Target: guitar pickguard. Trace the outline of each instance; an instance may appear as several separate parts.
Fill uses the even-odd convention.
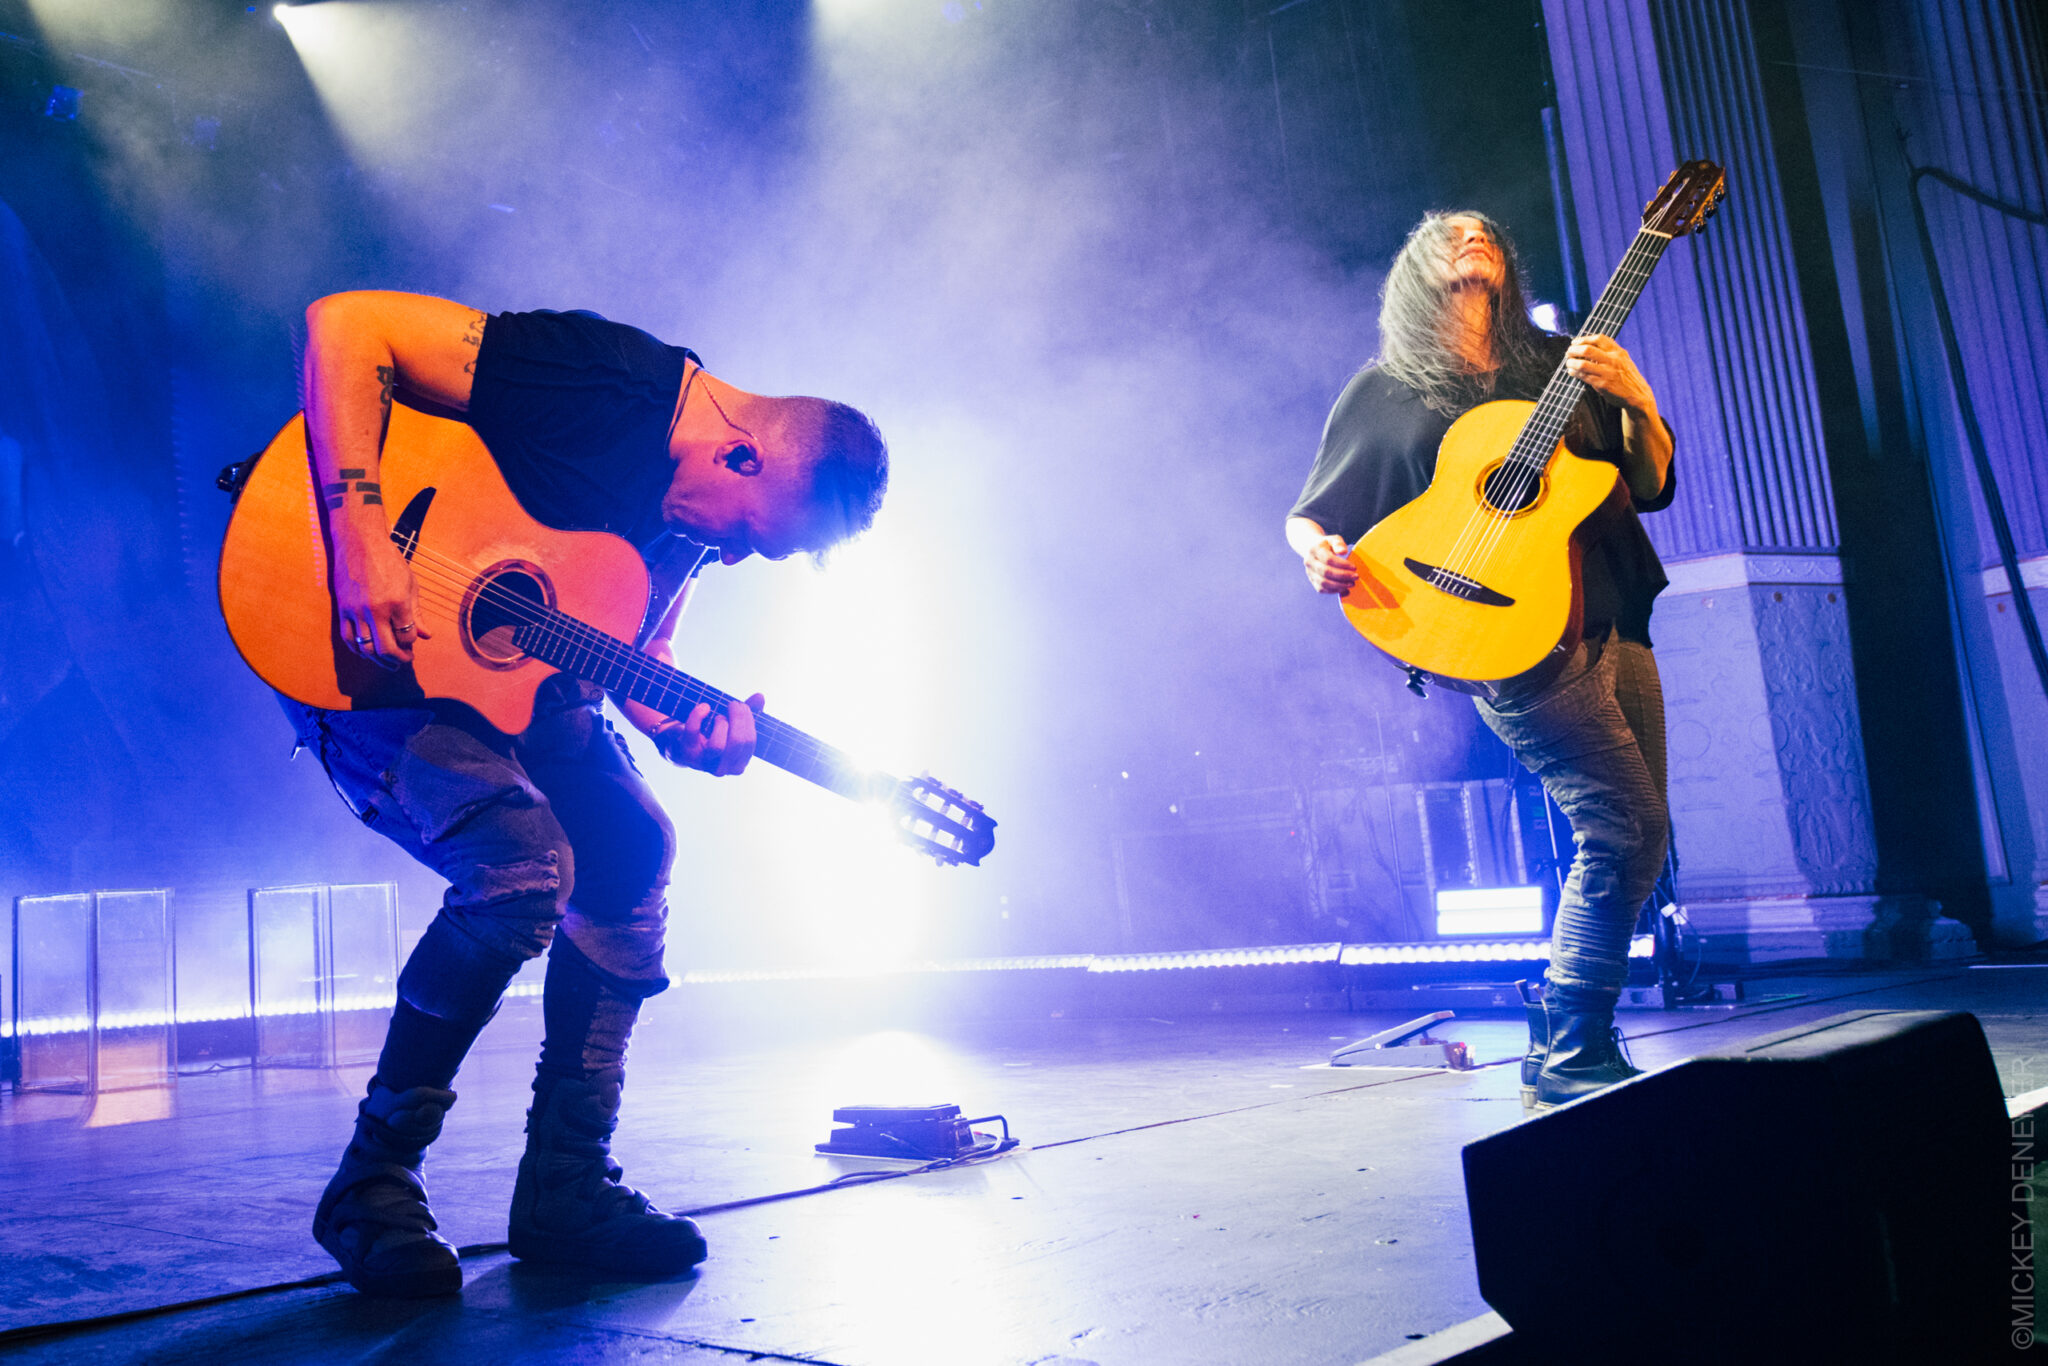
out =
[[[420,533],[428,510],[438,490],[433,485],[420,490],[409,502],[392,527],[392,539],[407,560],[411,561],[418,544]]]

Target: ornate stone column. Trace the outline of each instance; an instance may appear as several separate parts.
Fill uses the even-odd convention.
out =
[[[1678,436],[1678,502],[1646,522],[1673,578],[1653,621],[1666,695],[1680,899],[1716,954],[1746,958],[1923,956],[1965,950],[1968,936],[1954,923],[1932,933],[1933,909],[1924,896],[1882,892],[1851,635],[1821,387],[1750,8],[1739,0],[1545,0],[1545,11],[1571,184],[1589,270],[1597,277],[1615,264],[1639,224],[1641,206],[1683,158],[1706,155],[1729,169],[1729,198],[1706,235],[1673,244],[1622,339],[1653,383]]]
[[[1942,508],[1963,644],[1983,740],[1984,822],[1997,938],[2022,945],[2048,937],[2048,698],[2021,629],[2011,584],[1990,528],[1987,500],[1960,421],[1960,397],[1933,320],[1906,176],[1909,163],[1942,171],[2037,216],[2048,211],[2048,113],[2038,93],[2048,79],[2039,9],[2009,0],[1888,0],[1852,17],[1851,67],[1878,67],[1891,79],[1862,87],[1871,141],[1890,143],[1889,222],[1894,271],[1908,282],[1905,358]],[[1951,309],[1967,393],[2020,559],[2021,577],[2038,619],[2048,620],[2048,228],[1983,204],[1931,178],[1920,185],[1940,283]]]

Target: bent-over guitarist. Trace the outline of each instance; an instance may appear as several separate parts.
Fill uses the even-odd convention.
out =
[[[387,1037],[340,1166],[319,1200],[313,1231],[359,1291],[396,1297],[455,1293],[462,1283],[456,1251],[436,1234],[421,1175],[424,1150],[439,1134],[459,1065],[522,963],[547,951],[543,1041],[510,1212],[510,1250],[521,1258],[574,1264],[628,1279],[683,1273],[707,1255],[698,1227],[651,1205],[609,1161],[628,1039],[642,1000],[662,990],[666,896],[676,833],[602,712],[603,690],[562,673],[542,682],[530,726],[506,736],[459,702],[329,712],[286,700],[302,744],[314,750],[357,815],[451,883],[442,907],[405,964]],[[887,450],[871,421],[843,403],[750,394],[707,373],[693,353],[589,312],[484,313],[447,300],[381,291],[333,295],[310,306],[304,381],[308,439],[324,505],[340,645],[397,671],[432,628],[420,614],[427,571],[395,547],[378,471],[394,396],[466,416],[528,514],[551,528],[615,532],[639,548],[654,586],[636,645],[661,660],[701,566],[822,551],[868,527],[887,487]],[[744,770],[754,750],[758,695],[714,718],[704,704],[679,721],[621,699],[620,708],[670,762],[726,776]]]
[[[1533,1103],[1546,1108],[1633,1075],[1613,1036],[1613,1011],[1627,976],[1627,954],[1635,920],[1661,869],[1668,842],[1663,704],[1648,628],[1652,605],[1667,578],[1636,514],[1665,508],[1674,496],[1673,441],[1650,386],[1624,349],[1608,336],[1558,338],[1531,323],[1512,246],[1493,221],[1476,212],[1428,215],[1411,233],[1389,271],[1382,294],[1380,358],[1351,379],[1328,417],[1315,465],[1285,528],[1316,592],[1344,595],[1359,581],[1348,547],[1383,518],[1424,494],[1434,472],[1439,445],[1454,418],[1483,401],[1536,398],[1560,362],[1589,389],[1566,431],[1572,452],[1618,464],[1630,499],[1582,550],[1582,636],[1563,663],[1477,702],[1482,718],[1542,783],[1572,824],[1576,850],[1555,920],[1544,1001],[1530,1008]]]

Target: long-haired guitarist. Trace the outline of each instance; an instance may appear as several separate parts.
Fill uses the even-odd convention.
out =
[[[1479,213],[1430,214],[1413,230],[1389,271],[1382,294],[1380,358],[1350,380],[1327,419],[1319,453],[1285,530],[1316,592],[1343,595],[1359,580],[1347,548],[1389,513],[1417,499],[1430,484],[1440,443],[1453,420],[1475,404],[1496,399],[1535,399],[1560,362],[1590,390],[1566,433],[1573,453],[1618,464],[1632,501],[1582,551],[1583,630],[1580,642],[1560,671],[1478,702],[1483,719],[1540,779],[1573,825],[1576,852],[1556,916],[1545,1000],[1530,1011],[1535,1103],[1548,1107],[1631,1075],[1613,1037],[1612,1014],[1627,973],[1627,951],[1637,915],[1660,871],[1668,840],[1662,695],[1648,629],[1653,600],[1668,581],[1636,514],[1666,507],[1674,494],[1673,441],[1649,384],[1624,349],[1608,336],[1558,338],[1531,323],[1512,246],[1495,223]]]
[[[662,1278],[694,1267],[707,1253],[699,1230],[620,1182],[608,1146],[618,1116],[627,1041],[642,1000],[662,990],[666,897],[676,833],[602,712],[603,691],[562,673],[543,682],[530,727],[507,737],[461,703],[329,712],[286,701],[302,743],[317,753],[353,811],[450,883],[442,908],[406,962],[388,1035],[340,1167],[320,1198],[313,1232],[360,1291],[400,1297],[453,1293],[462,1283],[456,1252],[436,1234],[420,1173],[425,1149],[439,1134],[458,1067],[520,965],[545,951],[544,1037],[509,1219],[513,1254],[633,1278]],[[842,403],[751,394],[706,373],[694,354],[588,312],[487,314],[444,299],[363,291],[327,297],[310,306],[304,377],[308,439],[325,506],[339,637],[355,653],[400,670],[428,629],[413,568],[393,543],[378,472],[393,396],[467,417],[528,513],[553,528],[614,531],[641,549],[654,589],[637,645],[661,659],[701,566],[822,551],[868,527],[887,487],[887,450],[870,420]],[[620,707],[671,762],[723,775],[740,773],[753,753],[759,695],[715,718],[704,705],[680,722],[624,701]]]

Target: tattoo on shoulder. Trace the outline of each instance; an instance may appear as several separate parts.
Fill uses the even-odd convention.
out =
[[[464,334],[462,339],[465,344],[475,347],[480,347],[484,327],[488,316],[480,312],[474,312],[466,322]]]

